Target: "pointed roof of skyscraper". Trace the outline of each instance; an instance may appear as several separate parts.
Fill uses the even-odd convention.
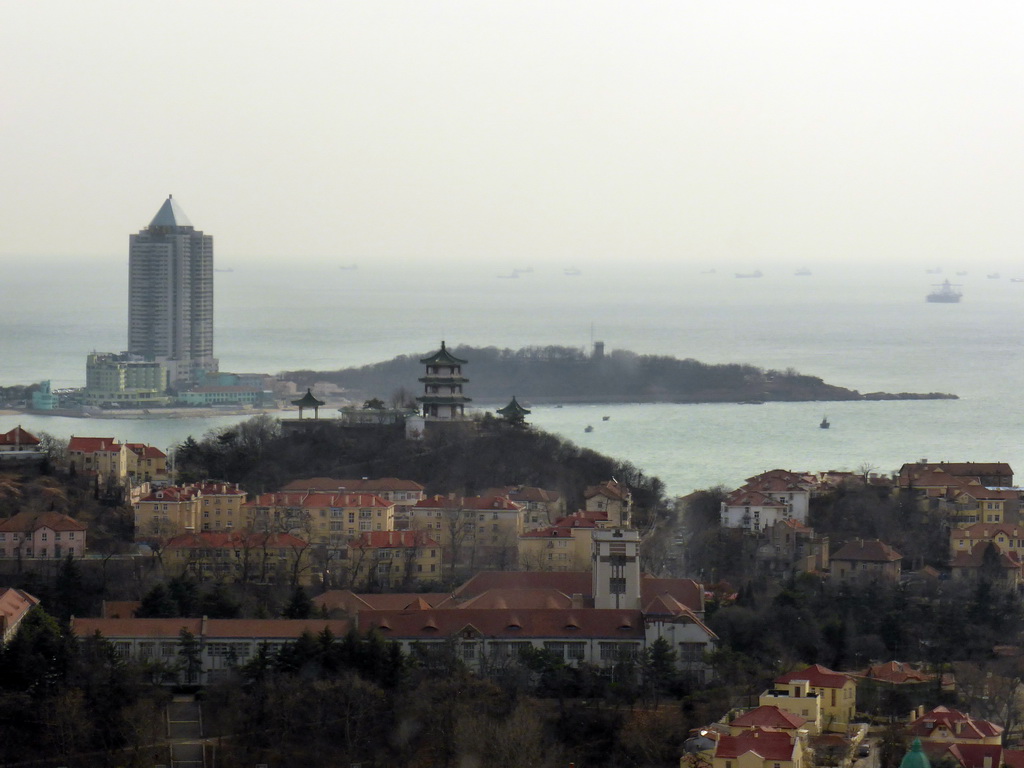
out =
[[[150,224],[151,227],[189,227],[193,226],[184,212],[177,202],[173,200],[173,196],[169,195]]]

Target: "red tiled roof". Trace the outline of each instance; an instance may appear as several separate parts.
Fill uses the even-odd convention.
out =
[[[749,711],[731,721],[729,726],[744,728],[754,728],[754,727],[783,729],[787,730],[798,729],[808,722],[807,718],[783,710],[778,707],[769,705],[763,705]]]
[[[205,481],[191,486],[199,491],[205,496],[246,496],[246,492],[239,487],[238,484],[223,482]]]
[[[140,458],[147,459],[152,459],[167,458],[166,454],[158,448],[142,443],[125,443],[126,447],[134,453]]]
[[[955,734],[958,741],[980,740],[999,736],[1003,731],[1002,727],[986,720],[975,720],[970,715],[955,709],[944,706],[938,706],[910,723],[908,730],[910,735],[919,737],[925,740],[934,733],[935,728],[943,727],[951,733]]]
[[[80,437],[72,436],[69,441],[68,448],[70,452],[94,453],[103,452],[118,452],[122,446],[112,437]]]
[[[832,561],[837,560],[859,562],[893,562],[901,560],[903,556],[888,545],[877,539],[862,540],[858,539],[847,543],[831,556]]]
[[[5,588],[0,591],[0,639],[11,628],[15,626],[28,612],[33,607],[39,603],[39,599],[22,590],[13,588]]]
[[[133,618],[136,612],[141,606],[141,601],[102,601],[101,618]]]
[[[504,496],[456,497],[436,495],[416,502],[415,509],[461,509],[473,511],[516,511],[521,510],[522,506]]]
[[[192,500],[197,494],[197,488],[193,486],[167,486],[153,491],[148,495],[139,500],[145,502],[182,502]]]
[[[485,637],[508,639],[529,638],[598,638],[642,641],[646,635],[641,611],[582,609],[471,609],[440,609],[426,610],[384,611],[361,611],[357,622],[361,629],[378,629],[385,638],[421,639],[450,637],[470,626]]]
[[[775,682],[784,684],[796,681],[807,681],[812,688],[842,688],[851,678],[844,673],[833,671],[819,664],[815,664],[785,674],[776,678]]]
[[[571,597],[555,589],[520,589],[510,588],[490,590],[460,603],[446,602],[443,607],[461,610],[472,609],[569,609],[573,607]]]
[[[40,439],[25,430],[20,425],[7,432],[0,435],[0,446],[32,446],[40,444]]]
[[[353,615],[360,610],[386,609],[397,610],[408,608],[419,601],[425,602],[432,607],[450,599],[450,593],[387,593],[357,594],[349,590],[329,590],[311,599],[316,608],[324,607],[328,610],[340,610]]]
[[[610,480],[598,485],[587,487],[584,492],[584,498],[589,499],[601,495],[612,500],[625,502],[629,500],[629,490],[627,486],[614,480]]]
[[[0,522],[0,532],[32,532],[44,527],[56,531],[87,531],[87,526],[68,516],[57,512],[21,512]]]
[[[906,663],[894,661],[884,663],[871,666],[857,675],[866,679],[892,684],[902,684],[927,682],[935,679],[934,675],[919,670]]]
[[[782,731],[770,731],[759,728],[755,728],[734,736],[722,735],[719,739],[714,754],[715,758],[735,759],[747,753],[752,752],[760,756],[763,760],[778,761],[789,761],[793,759],[794,750],[797,748],[796,741],[790,734]]]
[[[740,506],[775,507],[784,507],[788,505],[783,502],[779,502],[759,491],[746,488],[741,488],[730,493],[725,500],[726,505],[731,507]]]
[[[968,551],[959,550],[954,553],[949,565],[954,568],[979,568],[983,565],[986,551],[991,547],[995,548],[998,555],[998,563],[1004,570],[1021,569],[1021,563],[1016,551],[1005,552],[1000,550],[994,542],[983,542]]]
[[[569,596],[576,594],[590,596],[592,591],[592,574],[588,572],[494,571],[480,571],[454,591],[455,595],[463,599],[475,596],[492,589],[525,588],[529,589],[544,588],[556,589]]]

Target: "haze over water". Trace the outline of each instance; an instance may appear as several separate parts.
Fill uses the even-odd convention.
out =
[[[812,276],[795,277],[796,265],[751,261],[713,267],[575,262],[582,274],[568,277],[562,267],[533,265],[527,256],[496,270],[488,264],[445,267],[424,262],[402,269],[348,258],[310,268],[219,260],[216,278],[216,350],[222,370],[275,372],[303,368],[329,370],[433,350],[441,342],[514,348],[552,344],[589,348],[591,335],[611,349],[792,369],[861,391],[952,392],[962,397],[957,401],[681,405],[537,406],[530,421],[579,443],[627,460],[665,480],[671,492],[680,493],[720,482],[731,484],[775,466],[794,469],[858,468],[866,464],[885,472],[918,458],[1009,462],[1024,468],[1024,411],[1016,391],[1022,376],[1020,309],[1024,304],[1024,283],[1012,283],[1005,268],[1000,279],[986,279],[989,265],[952,264],[939,276],[915,266],[868,269],[809,264]],[[126,268],[114,262],[50,269],[38,262],[9,274],[10,310],[0,322],[0,382],[7,384],[53,379],[54,386],[82,386],[86,352],[124,349],[126,315]],[[166,446],[231,418],[142,422],[0,416],[0,427],[15,423],[59,434],[100,433]],[[923,300],[933,283],[946,277],[963,285],[964,301],[954,305],[928,304]],[[734,271],[763,270],[761,279],[736,279]],[[51,291],[70,298],[49,308],[47,298]],[[407,380],[393,384],[416,390],[418,370]],[[816,426],[826,412],[834,425],[827,431]],[[531,398],[510,383],[509,397]],[[41,268],[50,276],[45,287],[37,281]],[[534,270],[507,278],[515,268]],[[472,382],[472,359],[465,371]]]

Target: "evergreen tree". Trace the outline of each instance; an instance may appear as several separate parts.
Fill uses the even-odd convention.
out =
[[[291,619],[308,619],[312,615],[313,609],[313,605],[311,600],[304,588],[300,585],[295,588],[292,594],[290,601],[284,609],[282,614],[284,618]]]

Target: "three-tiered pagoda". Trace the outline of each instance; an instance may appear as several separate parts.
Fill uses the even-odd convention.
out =
[[[426,418],[451,421],[464,420],[464,405],[472,400],[463,394],[463,385],[469,381],[461,374],[461,368],[467,361],[456,357],[447,350],[443,340],[440,350],[419,361],[426,366],[426,374],[418,380],[424,384],[424,394],[415,399],[422,405],[422,415]]]

